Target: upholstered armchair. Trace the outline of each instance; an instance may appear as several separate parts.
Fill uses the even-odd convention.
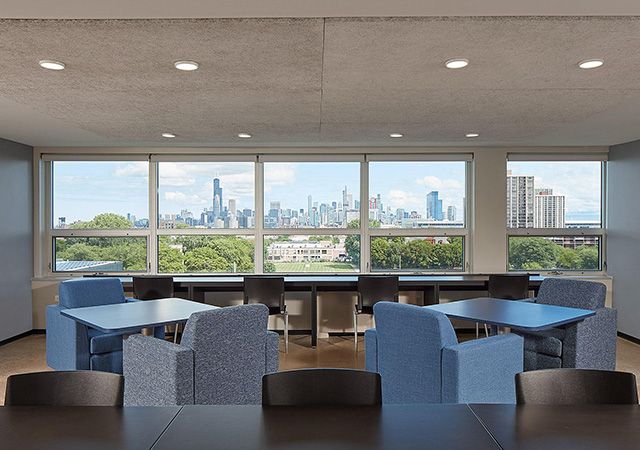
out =
[[[422,307],[381,301],[374,306],[376,328],[365,331],[365,370],[381,373],[383,403],[515,403],[515,374],[522,371],[523,357],[523,339],[515,334],[506,334],[459,343],[452,324],[444,314]]]
[[[62,315],[62,310],[66,309],[123,303],[136,300],[125,298],[121,281],[117,278],[97,278],[91,277],[64,281],[59,284],[59,304],[46,306],[46,355],[47,365],[56,370],[93,370],[118,373],[122,373],[122,349],[123,335],[116,333],[104,333],[88,327]],[[163,337],[164,333],[160,328],[155,331],[159,337]]]
[[[269,309],[262,303],[221,308],[192,314],[186,325],[179,345],[147,336],[137,335],[129,336],[124,345],[125,405],[134,406],[152,406],[198,404],[261,404],[262,375],[278,371],[279,358],[278,333],[267,331]]]
[[[516,332],[525,338],[524,370],[531,370],[557,368],[572,368],[614,370],[616,361],[617,316],[616,310],[605,307],[606,286],[600,283],[556,278],[547,278],[542,283],[536,298],[527,300],[535,303],[594,310],[596,314],[578,323],[569,324],[565,327],[538,332]]]

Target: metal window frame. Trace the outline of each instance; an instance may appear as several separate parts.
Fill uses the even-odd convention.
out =
[[[507,165],[509,161],[518,162],[564,162],[568,163],[586,161],[600,162],[601,181],[600,186],[600,227],[564,228],[512,228],[506,227],[506,236],[505,255],[506,271],[512,273],[525,272],[509,269],[509,241],[511,237],[573,237],[588,236],[597,237],[599,241],[599,269],[593,270],[547,269],[543,269],[536,271],[544,275],[560,275],[564,274],[579,275],[605,275],[607,268],[606,248],[607,234],[607,172],[606,168],[608,156],[605,152],[592,153],[575,153],[545,154],[507,153]]]

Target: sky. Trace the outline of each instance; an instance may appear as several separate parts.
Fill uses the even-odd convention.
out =
[[[69,224],[76,220],[89,220],[99,213],[114,212],[125,216],[128,212],[139,218],[148,218],[148,163],[143,161],[103,162],[78,162],[56,161],[54,165],[54,223],[63,215]],[[186,208],[197,216],[203,209],[212,207],[213,178],[220,178],[225,207],[231,198],[236,199],[238,210],[246,208],[254,210],[254,164],[249,162],[235,163],[216,162],[200,163],[182,163],[160,162],[159,167],[159,213],[164,214],[176,214]],[[435,189],[439,192],[445,214],[447,206],[454,205],[457,209],[458,219],[462,218],[463,200],[465,194],[465,162],[412,162],[371,162],[369,166],[370,196],[380,194],[384,205],[396,209],[415,210],[424,216],[426,212],[426,195]],[[355,200],[359,198],[359,162],[341,162],[337,163],[265,163],[265,212],[271,201],[280,201],[282,209],[307,209],[307,198],[310,194],[315,202],[322,203],[341,202],[345,184]],[[553,188],[555,194],[566,195],[567,221],[599,220],[600,202],[600,162],[550,162],[532,163],[510,162],[507,167],[516,175],[535,175],[535,187]]]

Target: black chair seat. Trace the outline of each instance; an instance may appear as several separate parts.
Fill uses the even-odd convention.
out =
[[[358,314],[366,314],[373,315],[373,306],[365,305],[363,305],[359,310],[358,305],[355,306],[355,307]]]

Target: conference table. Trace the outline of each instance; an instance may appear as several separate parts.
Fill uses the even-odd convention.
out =
[[[622,449],[637,448],[640,441],[640,407],[636,405],[564,406],[447,404],[413,405],[385,405],[381,407],[264,407],[256,405],[234,406],[132,407],[0,407],[0,447],[24,450],[37,449],[115,449],[278,449],[519,449],[571,450],[576,449]]]
[[[466,274],[462,275],[399,275],[399,287],[402,292],[420,292],[419,301],[421,306],[439,304],[441,292],[454,292],[465,291],[470,292],[487,291],[489,274]],[[284,277],[286,292],[310,292],[311,328],[311,343],[313,347],[317,346],[318,332],[318,293],[323,292],[357,292],[358,275],[289,275]],[[244,288],[244,276],[178,276],[173,278],[175,295],[204,304],[206,292],[242,292]],[[537,292],[545,277],[538,275],[530,275],[530,291]],[[132,277],[118,277],[127,291],[132,291]]]

